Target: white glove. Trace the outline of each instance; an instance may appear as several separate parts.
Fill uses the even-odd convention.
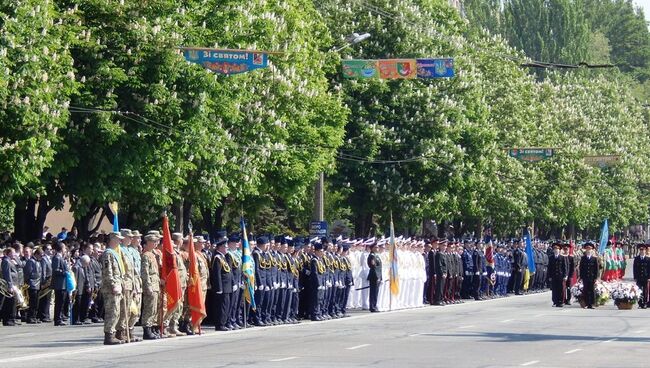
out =
[[[223,294],[223,292],[216,292],[216,294],[221,295],[219,294]]]
[[[273,283],[273,288],[276,289],[278,288],[280,284],[276,282]]]
[[[233,291],[237,291],[238,290],[238,286],[236,285],[233,286]]]
[[[269,286],[265,286],[264,290],[266,291],[270,291],[271,290]]]
[[[286,288],[287,286],[285,282],[282,282],[281,284],[281,288]]]

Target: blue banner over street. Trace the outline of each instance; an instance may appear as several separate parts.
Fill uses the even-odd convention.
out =
[[[441,59],[417,59],[417,77],[422,79],[443,78],[450,78],[455,76],[454,67],[454,59],[450,58],[445,58]]]
[[[268,52],[241,50],[217,49],[189,48],[181,48],[186,60],[200,65],[213,72],[226,75],[243,73],[262,68],[268,67]]]

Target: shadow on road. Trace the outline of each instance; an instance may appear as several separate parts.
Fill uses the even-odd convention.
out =
[[[480,332],[476,333],[421,333],[417,336],[430,337],[474,337],[483,338],[487,341],[492,342],[525,342],[548,341],[591,341],[595,342],[615,340],[618,342],[628,342],[639,343],[650,342],[650,337],[629,337],[607,336],[562,335],[550,334],[524,333],[489,332],[488,332]]]

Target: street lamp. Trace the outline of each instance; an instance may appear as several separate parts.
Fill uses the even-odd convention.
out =
[[[324,173],[321,172],[314,186],[314,207],[313,220],[318,221],[324,221]],[[364,33],[360,34],[355,32],[344,39],[346,43],[345,45],[338,48],[333,47],[329,52],[339,52],[346,48],[364,41],[371,37],[371,33]]]
[[[345,38],[346,43],[345,45],[340,47],[341,48],[334,48],[330,51],[336,52],[339,52],[346,48],[364,41],[372,36],[371,35],[370,33],[366,33],[360,34],[355,32]]]

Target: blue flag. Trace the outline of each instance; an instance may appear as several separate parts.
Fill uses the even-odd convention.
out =
[[[109,202],[109,207],[113,213],[113,232],[119,232],[118,213],[119,208],[118,203],[119,202],[111,202],[110,204]]]
[[[608,219],[605,219],[603,224],[602,226],[600,239],[599,250],[598,249],[599,254],[603,254],[606,248],[609,237],[608,223]]]
[[[533,249],[532,245],[531,238],[528,228],[524,228],[524,239],[526,246],[526,251],[528,262],[528,269],[530,273],[535,273],[536,271],[535,262],[533,253]]]
[[[241,218],[242,240],[242,274],[243,274],[245,283],[244,288],[244,295],[246,302],[250,305],[253,310],[256,310],[256,306],[254,297],[255,275],[255,266],[247,236],[244,218]]]

